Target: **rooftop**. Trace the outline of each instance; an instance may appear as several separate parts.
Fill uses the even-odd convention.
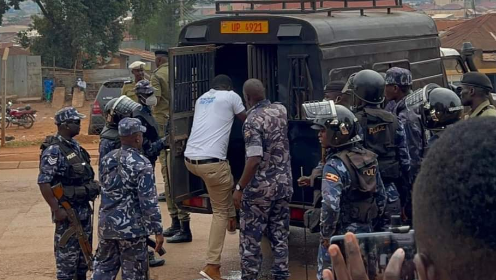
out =
[[[148,51],[140,49],[130,48],[122,48],[124,49],[120,49],[119,52],[121,55],[130,56],[141,56],[141,59],[152,62],[155,61],[155,56],[153,52]]]
[[[481,49],[484,51],[496,51],[496,13],[492,14],[488,14],[474,18],[463,23],[455,26],[449,29],[443,34],[441,36],[441,43],[442,47],[460,49],[463,42],[471,42],[476,49]]]

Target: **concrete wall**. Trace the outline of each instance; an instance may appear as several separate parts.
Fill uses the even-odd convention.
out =
[[[42,86],[41,56],[36,56],[17,55],[8,57],[7,64],[7,95],[14,95],[18,98],[26,98],[41,97],[43,93]],[[2,73],[3,67],[0,71],[0,74],[2,78],[0,82],[3,83],[4,74]],[[3,90],[3,84],[2,86],[2,92]]]

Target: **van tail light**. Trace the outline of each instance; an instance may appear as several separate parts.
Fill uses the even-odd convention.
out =
[[[195,207],[200,208],[206,208],[208,207],[207,198],[198,197],[195,197],[182,201],[183,206]]]
[[[102,114],[102,112],[99,102],[96,100],[95,100],[92,107],[92,114]]]
[[[304,221],[304,215],[305,211],[303,209],[299,208],[291,208],[290,211],[290,220],[303,221]]]

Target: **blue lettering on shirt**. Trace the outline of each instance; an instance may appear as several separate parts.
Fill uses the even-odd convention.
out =
[[[203,105],[207,105],[213,103],[213,102],[215,99],[215,97],[203,97],[201,98],[200,99],[200,104]]]

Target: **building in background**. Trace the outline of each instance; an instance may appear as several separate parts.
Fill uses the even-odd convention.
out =
[[[488,75],[496,89],[496,13],[490,13],[468,20],[449,29],[440,36],[442,47],[457,49],[459,52],[464,42],[471,42],[476,51],[474,57],[474,61],[479,71]]]

